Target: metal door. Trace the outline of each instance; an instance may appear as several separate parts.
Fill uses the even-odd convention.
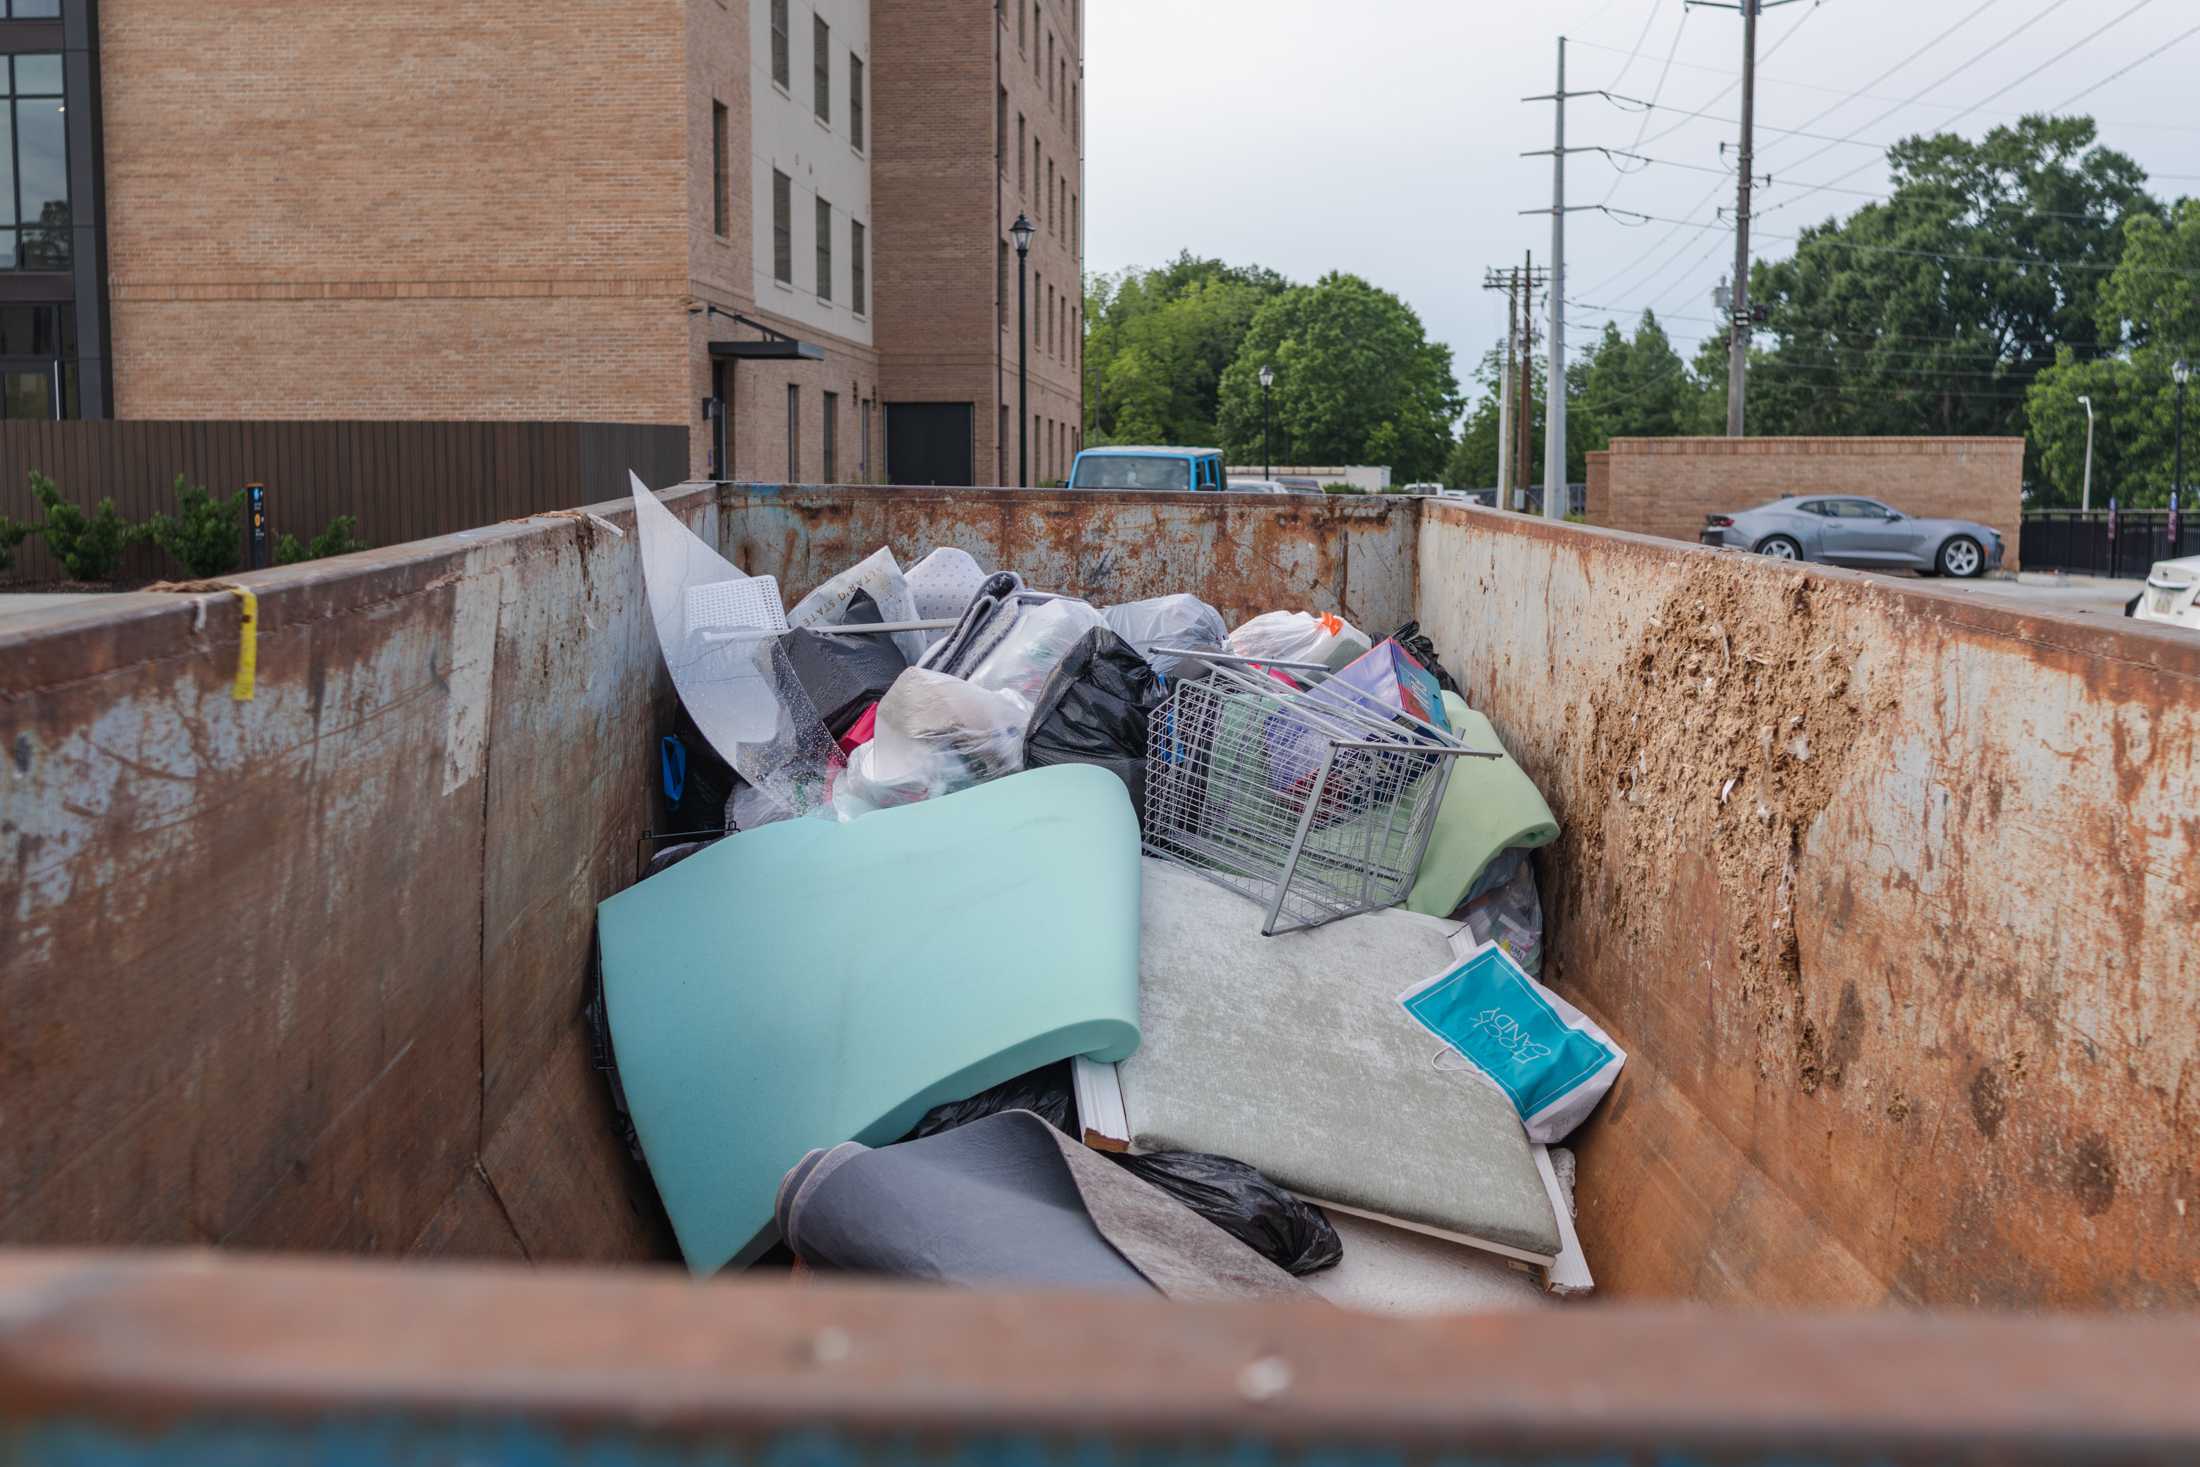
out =
[[[936,485],[969,486],[975,483],[974,405],[966,403],[886,403],[887,482],[894,485]]]

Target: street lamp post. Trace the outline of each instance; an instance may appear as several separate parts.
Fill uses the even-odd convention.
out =
[[[2186,388],[2191,375],[2191,364],[2181,356],[2174,364],[2172,369],[2176,390],[2175,415],[2175,451],[2172,492],[2181,494],[2183,486],[2183,429]]]
[[[1028,387],[1027,268],[1028,251],[1036,228],[1026,215],[1020,212],[1011,229],[1018,259],[1019,407],[1019,487],[1029,487],[1029,430]]]
[[[1266,480],[1272,478],[1272,445],[1270,430],[1269,392],[1274,380],[1274,373],[1272,367],[1265,365],[1259,370],[1258,379],[1262,390],[1264,465],[1262,478]]]
[[[2093,449],[2095,418],[2095,410],[2091,397],[2082,395],[2077,399],[2085,408],[2088,420],[2081,503],[2081,513],[2090,511],[2090,488],[2093,460]]]

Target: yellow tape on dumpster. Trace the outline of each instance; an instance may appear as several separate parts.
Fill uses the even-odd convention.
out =
[[[254,593],[241,587],[232,586],[226,588],[242,602],[239,657],[232,695],[235,701],[244,702],[253,701],[256,692],[257,599]]]

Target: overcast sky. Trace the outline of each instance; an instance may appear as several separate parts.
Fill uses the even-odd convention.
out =
[[[1736,132],[1741,21],[1734,12],[1664,0],[1088,0],[1087,263],[1098,272],[1161,262],[1181,249],[1270,266],[1299,281],[1342,268],[1402,295],[1454,351],[1461,383],[1504,330],[1504,298],[1480,289],[1485,266],[1549,259],[1549,216],[1516,213],[1550,203],[1551,161],[1517,154],[1551,145],[1552,106],[1517,99],[1553,90],[1557,36],[1569,36],[1569,89],[1606,89],[1680,110],[1626,111],[1591,97],[1569,105],[1568,144],[1601,144],[1666,161],[1623,178],[1596,153],[1568,158],[1568,201],[1702,221],[1733,200],[1733,179],[1709,173]],[[1802,193],[1813,183],[1878,194],[1888,182],[1879,149],[1829,139],[1879,143],[1950,126],[1974,137],[2017,114],[2088,93],[2068,110],[2095,115],[2106,143],[2135,157],[2164,198],[2200,191],[2200,33],[2200,0],[1795,0],[1760,19],[1758,112],[1761,231],[1781,234],[1868,202],[1854,193]],[[1732,233],[1624,223],[1589,212],[1568,217],[1568,298],[1623,308],[1625,324],[1653,305],[1687,356],[1714,327],[1708,293],[1732,267]],[[1757,257],[1784,255],[1789,245],[1761,238]]]

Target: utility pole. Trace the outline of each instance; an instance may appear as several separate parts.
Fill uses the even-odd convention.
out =
[[[1552,250],[1550,301],[1549,364],[1547,371],[1544,518],[1563,521],[1570,508],[1566,472],[1566,393],[1564,328],[1565,286],[1565,162],[1566,38],[1560,35],[1557,42],[1557,78],[1555,94],[1555,136],[1553,153]]]
[[[1554,147],[1548,151],[1553,160],[1553,201],[1548,210],[1522,210],[1522,214],[1549,213],[1552,221],[1552,260],[1549,270],[1549,332],[1545,419],[1546,423],[1544,517],[1563,521],[1570,508],[1566,478],[1565,299],[1565,217],[1569,212],[1598,206],[1568,206],[1565,201],[1565,158],[1570,151],[1600,151],[1594,148],[1567,148],[1565,141],[1565,103],[1570,96],[1602,95],[1593,91],[1568,93],[1565,84],[1566,37],[1558,37],[1557,87],[1553,94],[1523,99],[1529,101],[1552,100],[1555,105]],[[1522,156],[1543,156],[1543,149]]]
[[[1539,282],[1530,256],[1526,267],[1487,267],[1482,288],[1506,293],[1508,302],[1507,335],[1499,385],[1498,461],[1496,479],[1498,495],[1496,508],[1511,509],[1511,497],[1524,464],[1531,411],[1525,386],[1532,328],[1532,292]]]
[[[1753,151],[1754,73],[1756,57],[1756,31],[1759,0],[1739,0],[1743,21],[1743,64],[1741,90],[1739,169],[1736,221],[1736,252],[1730,344],[1727,436],[1735,438],[1744,437],[1747,353],[1752,334],[1748,297]]]
[[[1518,508],[1516,496],[1527,488],[1531,475],[1535,402],[1532,387],[1532,373],[1536,336],[1533,309],[1534,291],[1537,282],[1531,252],[1524,252],[1524,264],[1521,271],[1521,351],[1517,367],[1518,384],[1515,419],[1516,449],[1513,462],[1514,477],[1509,489],[1507,509]]]

